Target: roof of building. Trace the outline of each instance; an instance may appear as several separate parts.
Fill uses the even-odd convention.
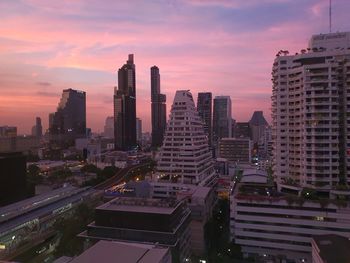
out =
[[[114,199],[97,207],[96,209],[103,210],[119,211],[128,212],[145,213],[168,214],[172,214],[180,203],[173,199],[169,200],[165,199],[141,198],[131,197],[118,197]]]
[[[129,244],[117,242],[105,241],[100,241],[77,257],[73,259],[70,263],[96,263],[94,262],[103,263],[117,262],[130,263],[154,263],[161,262],[168,252],[168,248],[158,248],[150,246],[140,246],[136,244],[129,243]]]
[[[253,114],[253,115],[250,121],[248,122],[252,125],[259,126],[269,125],[268,124],[266,120],[263,115],[263,111],[255,111]]]
[[[332,262],[341,263],[350,263],[350,241],[348,238],[337,235],[330,234],[328,235],[324,235],[314,236],[313,238],[320,252],[319,253],[320,256],[325,263],[334,263]]]

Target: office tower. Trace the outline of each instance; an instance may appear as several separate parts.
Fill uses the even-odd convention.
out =
[[[288,55],[288,51],[280,51],[277,55],[273,64],[272,74],[273,80],[272,110],[274,150],[273,157],[275,175],[279,184],[285,183],[287,179],[300,185],[320,188],[324,190],[347,184],[350,180],[348,167],[350,167],[349,144],[350,146],[349,126],[350,118],[349,111],[350,105],[349,84],[350,64],[349,60],[350,52],[350,32],[315,35],[311,38],[308,49],[302,50],[300,54]]]
[[[251,158],[252,145],[253,147],[252,141],[248,138],[223,138],[219,140],[218,153],[219,157],[227,159],[229,162],[239,164],[247,164],[251,163]]]
[[[0,138],[12,138],[17,136],[17,127],[7,126],[0,126]]]
[[[40,117],[36,117],[36,123],[32,128],[32,136],[34,136],[40,138],[42,137],[42,128],[41,119]]]
[[[212,143],[212,93],[210,92],[204,92],[202,93],[198,93],[197,104],[197,110],[204,123],[204,130],[205,132],[208,136],[208,140],[210,147]]]
[[[13,152],[11,153],[0,153],[0,169],[1,173],[0,180],[0,206],[8,205],[8,204],[19,201],[26,198],[27,192],[26,169],[26,157],[22,153],[18,152]]]
[[[159,69],[156,65],[150,68],[151,74],[151,111],[152,133],[152,147],[156,148],[161,146],[163,141],[166,124],[166,95],[160,93],[160,78]]]
[[[108,138],[114,138],[114,117],[112,116],[108,116],[105,121],[104,132],[104,136]]]
[[[86,92],[70,89],[64,90],[56,112],[52,116],[50,113],[49,119],[50,125],[49,129],[50,135],[50,140],[59,141],[67,143],[75,142],[74,141],[75,138],[84,137],[86,136]]]
[[[263,115],[263,111],[254,111],[254,112],[251,119],[250,118],[249,124],[251,133],[251,137],[253,141],[254,144],[259,142],[264,135],[266,128],[268,125],[268,124]]]
[[[114,99],[114,120],[115,148],[121,150],[129,150],[133,149],[136,145],[136,74],[133,54],[129,54],[127,62],[118,70],[118,86],[115,90]]]
[[[138,143],[141,143],[142,139],[142,120],[138,118],[136,118],[136,139]]]
[[[189,90],[181,90],[176,92],[165,134],[163,144],[159,152],[157,172],[160,179],[175,182],[190,184],[208,185],[213,180],[215,173],[213,166],[213,162],[210,149],[209,149],[207,137],[204,131],[203,123],[196,110],[192,95]]]
[[[216,142],[221,138],[225,138],[232,137],[232,121],[231,110],[232,112],[231,105],[231,100],[229,96],[216,96],[214,99],[213,125],[214,141]]]
[[[189,246],[190,248],[190,231],[189,226],[191,218],[191,213],[185,200],[178,201],[174,199],[160,199],[146,198],[124,197],[118,197],[110,201],[95,208],[95,220],[88,227],[87,231],[79,235],[89,239],[122,241],[129,243],[139,243],[156,244],[170,249],[173,258],[175,262],[187,262],[190,255]]]

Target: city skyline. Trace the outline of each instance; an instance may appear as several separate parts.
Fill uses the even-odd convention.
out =
[[[136,2],[132,4],[107,2],[103,7],[96,1],[65,1],[57,3],[37,0],[0,2],[0,13],[2,18],[0,60],[1,79],[0,118],[2,125],[17,126],[19,133],[29,134],[35,117],[41,117],[44,129],[48,127],[48,114],[55,111],[62,90],[70,88],[85,91],[87,95],[87,126],[102,133],[105,118],[113,114],[113,88],[116,83],[116,72],[119,66],[125,59],[125,55],[132,53],[138,58],[137,85],[138,89],[137,116],[143,120],[145,131],[150,131],[150,96],[149,67],[155,64],[162,68],[162,91],[172,102],[176,89],[190,89],[196,98],[198,92],[212,92],[214,97],[218,95],[226,95],[231,97],[233,106],[232,116],[239,121],[248,121],[254,110],[263,110],[270,123],[271,89],[270,75],[272,58],[279,50],[287,47],[291,53],[299,52],[305,45],[310,35],[328,32],[328,1],[299,1],[277,0],[253,1],[198,1],[194,0],[172,1],[162,3],[154,2]],[[347,20],[347,12],[350,6],[350,2],[338,0],[333,3],[334,20],[333,25],[334,31],[347,31],[349,27]],[[145,8],[134,8],[141,5]]]

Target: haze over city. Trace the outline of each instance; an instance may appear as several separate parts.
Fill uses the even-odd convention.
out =
[[[162,92],[168,96],[168,112],[176,90],[189,88],[196,98],[198,91],[209,91],[216,95],[230,95],[232,100],[232,117],[240,121],[248,121],[255,109],[263,110],[268,121],[270,121],[271,93],[270,71],[274,56],[280,49],[287,48],[293,54],[305,48],[311,34],[328,32],[328,0],[263,0],[233,1],[220,0],[136,1],[129,2],[115,1],[68,1],[14,0],[0,2],[1,25],[0,30],[0,119],[3,124],[18,126],[18,133],[29,133],[36,116],[41,116],[45,130],[48,120],[48,114],[55,111],[63,89],[70,88],[87,91],[87,126],[96,131],[102,131],[105,118],[113,115],[113,87],[117,85],[117,70],[125,61],[127,53],[135,54],[137,88],[137,116],[143,120],[144,131],[150,131],[150,67],[156,65],[160,68]],[[333,25],[334,31],[345,31],[349,28],[348,17],[350,2],[346,0],[337,0],[333,5],[334,18]]]

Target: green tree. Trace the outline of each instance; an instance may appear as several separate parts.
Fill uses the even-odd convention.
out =
[[[41,183],[43,179],[42,175],[39,173],[41,172],[39,167],[37,165],[33,164],[32,164],[28,166],[27,171],[27,181],[32,184],[36,185]]]

